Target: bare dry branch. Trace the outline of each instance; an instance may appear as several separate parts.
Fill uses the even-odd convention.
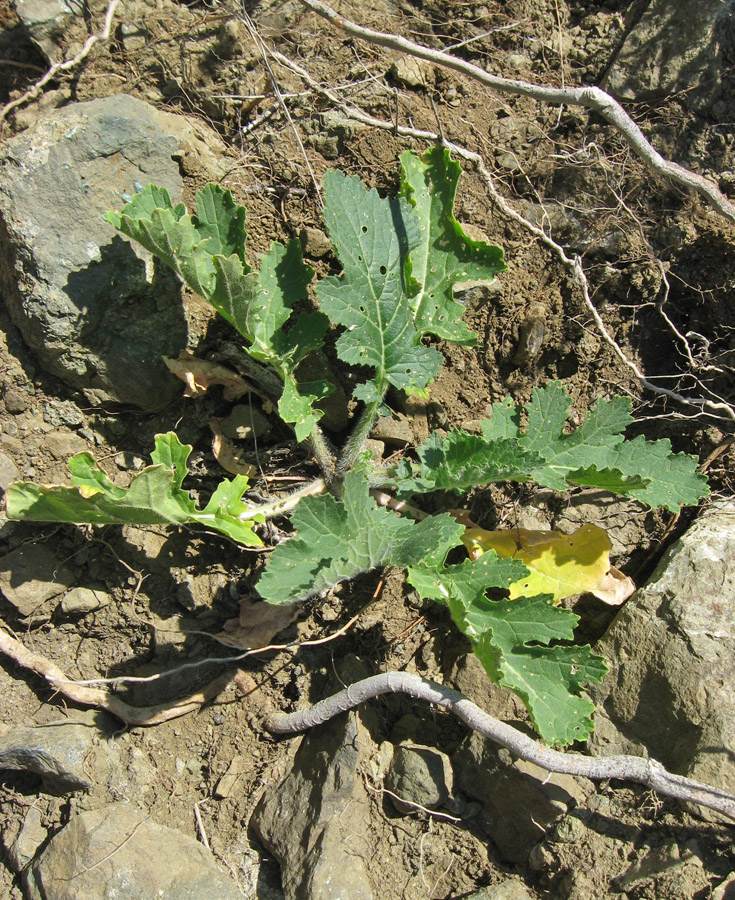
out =
[[[218,696],[232,681],[235,673],[227,673],[215,679],[198,692],[173,704],[164,704],[147,707],[133,707],[114,695],[100,689],[76,684],[67,679],[62,670],[51,661],[25,647],[21,642],[0,628],[0,651],[19,665],[34,672],[44,678],[54,690],[76,703],[106,710],[129,725],[142,726],[156,725],[198,710],[202,705]]]
[[[542,86],[519,80],[492,75],[480,67],[457,58],[447,52],[431,49],[402,37],[361,26],[339,14],[322,0],[300,0],[304,5],[347,33],[370,43],[417,57],[439,66],[455,71],[502,93],[524,96],[549,104],[582,107],[596,112],[622,135],[632,149],[652,170],[686,188],[697,191],[722,216],[735,224],[735,205],[709,180],[661,156],[645,137],[639,127],[616,100],[595,85],[572,88]]]
[[[103,30],[97,34],[90,35],[77,55],[70,59],[62,62],[53,64],[42,78],[20,97],[6,104],[0,111],[0,124],[4,122],[8,114],[14,109],[36,98],[41,92],[47,83],[60,73],[69,71],[77,66],[88,56],[95,44],[101,40],[105,41],[109,39],[115,13],[122,0],[110,0],[105,16]]]
[[[592,300],[589,282],[581,260],[578,256],[570,257],[562,246],[551,238],[543,229],[531,222],[515,209],[498,191],[493,177],[484,162],[482,156],[433,132],[418,129],[375,117],[345,102],[333,92],[319,84],[305,69],[278,51],[270,51],[273,58],[296,73],[314,90],[326,98],[347,116],[366,125],[383,129],[402,136],[441,143],[458,156],[473,164],[482,177],[496,207],[507,217],[532,234],[541,242],[560,260],[580,289],[585,304],[591,315],[600,334],[626,368],[633,374],[643,388],[681,404],[697,408],[713,418],[735,421],[735,408],[723,400],[685,396],[673,390],[661,386],[649,380],[636,363],[627,356],[608,329]]]
[[[265,719],[264,727],[274,734],[293,734],[320,725],[341,713],[354,708],[368,700],[389,693],[404,693],[413,698],[438,705],[457,716],[474,731],[508,749],[522,759],[536,764],[549,771],[585,777],[595,780],[617,779],[639,783],[668,796],[709,808],[735,820],[735,796],[721,790],[669,772],[655,760],[631,756],[617,756],[594,758],[552,749],[483,711],[459,692],[407,672],[389,672],[367,678],[324,700],[307,709],[289,714],[271,714]]]

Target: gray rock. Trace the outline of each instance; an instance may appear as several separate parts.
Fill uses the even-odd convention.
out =
[[[612,667],[602,684],[589,691],[598,708],[590,748],[597,756],[622,753],[649,754],[671,770],[735,793],[735,503],[729,500],[707,509],[665,555],[648,584],[635,594],[618,615],[597,647]],[[699,810],[698,814],[714,819],[715,815]]]
[[[47,839],[48,833],[41,823],[41,810],[36,806],[31,806],[16,837],[7,849],[9,862],[14,871],[21,872],[33,858],[41,845]]]
[[[19,18],[36,46],[50,63],[62,60],[63,55],[60,45],[60,41],[75,19],[80,34],[84,33],[83,6],[66,0],[14,0],[14,5]]]
[[[119,210],[138,187],[152,182],[168,188],[174,203],[181,200],[180,161],[199,156],[206,167],[214,165],[209,134],[182,117],[160,112],[143,101],[123,94],[53,110],[23,133],[7,141],[0,152],[0,284],[10,316],[44,368],[85,392],[91,403],[120,402],[153,410],[179,395],[181,386],[160,360],[162,355],[175,356],[188,344],[189,331],[176,277],[165,266],[153,263],[149,254],[120,236],[103,218],[106,210]]]
[[[112,599],[110,595],[104,591],[99,589],[92,589],[85,587],[76,587],[66,593],[61,602],[61,608],[64,613],[68,615],[85,615],[110,604]]]
[[[633,101],[685,90],[691,98],[693,94],[712,96],[717,86],[718,58],[718,19],[728,12],[721,0],[678,0],[677,4],[666,0],[653,0],[647,4],[640,18],[632,28],[616,53],[603,81],[603,87],[619,98]]]
[[[9,770],[29,772],[39,775],[43,778],[45,788],[54,794],[70,791],[87,790],[93,785],[85,768],[86,759],[92,749],[97,732],[93,723],[68,722],[60,720],[51,724],[31,727],[14,727],[0,737],[0,770]]]
[[[19,547],[0,558],[0,590],[4,596],[18,611],[22,617],[32,617],[45,601],[55,597],[73,584],[74,575],[60,560],[55,552],[49,545],[40,543],[28,543]]]
[[[584,802],[593,790],[593,784],[587,780],[557,773],[551,774],[542,768],[514,757],[507,750],[473,733],[452,758],[457,786],[483,804],[482,812],[476,819],[496,845],[503,859],[515,863],[525,863],[531,850],[538,842],[543,833],[565,815],[570,807]]]
[[[306,735],[297,751],[292,770],[280,785],[266,791],[256,808],[250,823],[265,845],[280,863],[285,900],[372,900],[374,895],[364,860],[372,855],[365,835],[368,830],[368,803],[358,768],[371,741],[354,712],[338,718]]]
[[[211,852],[193,838],[155,823],[142,811],[127,803],[118,803],[78,813],[53,839],[27,870],[26,889],[30,900],[118,900],[147,900],[158,896],[168,900],[242,900],[242,895],[234,882],[219,869]]]
[[[10,485],[19,479],[19,472],[13,460],[3,452],[0,451],[0,491],[5,492]]]
[[[399,812],[407,813],[416,812],[416,805],[429,809],[437,809],[447,802],[453,793],[453,774],[450,760],[448,756],[435,748],[406,742],[395,747],[384,785],[399,799],[391,798],[393,804]]]

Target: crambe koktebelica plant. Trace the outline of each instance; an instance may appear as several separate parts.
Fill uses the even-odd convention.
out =
[[[462,307],[452,297],[456,282],[491,280],[506,267],[500,248],[470,238],[454,218],[453,205],[460,169],[445,150],[436,146],[422,155],[403,153],[399,197],[382,197],[355,178],[332,170],[325,175],[325,221],[343,271],[316,283],[319,312],[293,312],[305,297],[314,272],[303,263],[299,243],[273,244],[256,271],[246,261],[245,211],[228,192],[209,184],[198,194],[195,215],[172,204],[166,191],[150,185],[108,221],[172,267],[191,288],[211,303],[245,339],[245,353],[274,370],[282,386],[277,411],[301,441],[309,440],[324,478],[283,500],[259,506],[242,499],[249,485],[244,475],[223,481],[201,511],[183,488],[189,451],[173,433],[158,436],[151,466],[136,475],[127,489],[116,487],[86,452],[70,460],[73,487],[15,484],[7,494],[8,514],[15,519],[85,523],[138,523],[207,524],[246,546],[261,546],[255,525],[290,508],[295,535],[274,550],[255,589],[272,604],[304,600],[347,579],[386,565],[406,568],[408,581],[421,596],[445,605],[493,680],[515,691],[524,701],[540,735],[551,744],[569,744],[590,735],[592,704],[580,693],[585,684],[599,681],[606,670],[603,659],[571,641],[578,616],[555,605],[561,598],[588,589],[588,574],[596,585],[609,569],[609,541],[603,531],[587,525],[575,535],[534,535],[519,554],[515,532],[510,550],[504,536],[467,528],[449,514],[403,516],[375,501],[375,489],[404,500],[437,490],[462,492],[497,481],[530,481],[561,492],[574,485],[594,486],[672,510],[698,501],[708,490],[693,457],[672,453],[669,441],[625,440],[623,433],[632,420],[627,398],[600,399],[579,427],[568,427],[569,400],[559,383],[535,391],[524,412],[509,401],[497,403],[479,435],[463,431],[437,432],[398,464],[384,467],[368,462],[363,447],[390,388],[426,396],[442,364],[442,355],[426,336],[472,346],[477,338],[461,321]],[[370,374],[353,392],[363,408],[341,453],[335,454],[319,429],[319,403],[334,387],[327,381],[305,383],[299,379],[299,363],[322,344],[329,325],[341,331],[335,345],[340,361]],[[473,551],[469,559],[447,565],[448,552],[464,543]]]

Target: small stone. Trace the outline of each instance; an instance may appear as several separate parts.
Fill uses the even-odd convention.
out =
[[[54,458],[60,460],[65,460],[76,454],[89,449],[89,445],[85,439],[74,433],[68,432],[52,432],[46,436],[45,441],[47,447]]]
[[[243,774],[248,770],[248,758],[243,755],[237,755],[232,760],[224,775],[219,780],[214,791],[214,797],[221,799],[225,799],[231,795],[238,785],[242,785],[243,779]]]
[[[3,393],[3,399],[6,410],[12,414],[18,414],[27,410],[29,405],[29,396],[26,392],[14,387],[10,387]]]
[[[328,255],[333,250],[331,242],[326,234],[318,228],[307,226],[302,229],[299,236],[304,255],[316,259],[320,259]]]
[[[450,760],[448,756],[435,748],[408,743],[404,743],[395,747],[385,783],[387,788],[397,797],[390,797],[398,812],[407,813],[414,812],[418,806],[428,809],[437,809],[448,801],[453,791],[453,774]]]
[[[110,595],[104,591],[92,589],[84,587],[77,587],[66,593],[61,602],[61,608],[64,613],[68,615],[85,615],[110,604],[112,599]]]
[[[131,53],[143,49],[148,42],[149,38],[148,32],[144,29],[132,23],[122,23],[118,31],[121,41],[126,52]]]
[[[387,444],[401,445],[412,444],[414,440],[413,432],[410,420],[405,415],[398,413],[391,417],[384,416],[379,417],[371,433],[371,438],[383,441]]]
[[[5,597],[17,610],[22,617],[31,617],[44,602],[58,595],[73,583],[74,575],[59,559],[54,550],[46,544],[38,543],[28,543],[17,548],[0,558],[0,589]]]
[[[21,872],[28,865],[35,855],[38,849],[48,837],[48,831],[41,823],[41,810],[35,806],[31,806],[26,816],[20,831],[8,851],[10,865],[17,872]]]
[[[56,400],[52,402],[44,401],[43,406],[43,417],[44,421],[56,428],[60,427],[64,425],[71,427],[82,425],[84,422],[84,416],[76,405],[71,401],[60,401]]]
[[[146,461],[141,457],[128,451],[124,451],[114,455],[113,460],[120,470],[126,471],[130,470],[135,471],[139,471],[145,467]]]
[[[5,492],[11,484],[19,479],[19,472],[11,458],[4,453],[0,451],[0,490]]]
[[[433,82],[433,67],[429,63],[411,56],[403,56],[394,62],[390,69],[390,74],[394,81],[403,86],[413,88],[424,87]]]
[[[486,887],[468,896],[465,900],[533,900],[530,894],[522,881],[515,879],[509,879],[498,884]]]

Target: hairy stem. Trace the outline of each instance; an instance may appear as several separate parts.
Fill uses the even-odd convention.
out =
[[[316,459],[319,466],[324,476],[326,483],[329,484],[334,480],[337,464],[334,451],[330,443],[319,426],[315,425],[310,434],[308,440],[309,446]]]
[[[345,446],[337,464],[337,476],[343,478],[352,467],[360,454],[373,427],[383,400],[367,403]]]
[[[286,496],[265,504],[253,507],[241,517],[248,520],[256,513],[269,518],[286,513],[296,507],[301,500],[309,496],[322,495],[327,489],[327,484],[324,478],[319,478],[294,491]]]
[[[595,780],[617,779],[639,783],[666,795],[709,808],[735,820],[735,796],[721,790],[669,772],[655,760],[631,756],[617,756],[594,758],[552,749],[486,713],[459,692],[407,672],[389,672],[364,679],[307,709],[293,713],[269,715],[264,724],[266,729],[275,734],[293,734],[323,723],[341,713],[356,707],[365,701],[387,693],[402,693],[440,706],[456,715],[472,729],[487,738],[505,747],[522,759],[535,763],[548,771],[582,776]]]

